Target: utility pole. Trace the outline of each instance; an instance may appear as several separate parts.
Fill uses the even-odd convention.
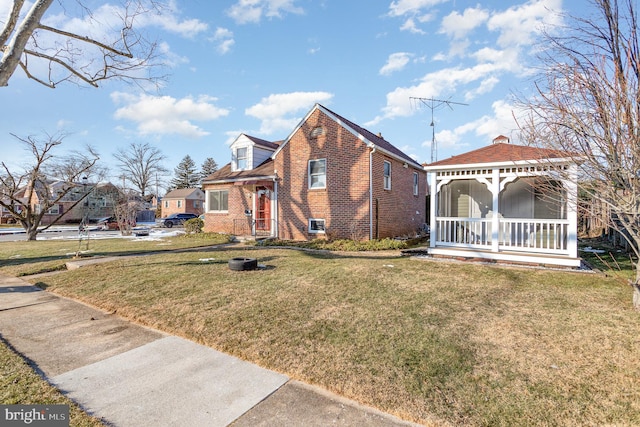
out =
[[[431,158],[431,163],[437,160],[437,147],[435,139],[435,129],[434,114],[434,110],[447,106],[453,111],[451,104],[467,106],[469,104],[460,103],[447,100],[442,100],[431,98],[410,97],[410,99],[419,104],[425,105],[427,107],[431,110],[431,121],[430,125],[432,128]]]

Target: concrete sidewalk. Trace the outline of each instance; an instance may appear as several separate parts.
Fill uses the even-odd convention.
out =
[[[141,326],[75,301],[46,292],[18,278],[0,275],[0,335],[35,366],[41,375],[92,414],[115,426],[254,426],[416,426],[384,413],[311,386],[290,380],[282,374],[270,371],[190,341]]]

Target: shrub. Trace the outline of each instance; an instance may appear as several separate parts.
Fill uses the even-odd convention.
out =
[[[202,233],[204,225],[204,221],[202,219],[198,218],[194,218],[187,220],[184,224],[185,232],[188,234],[198,233]]]
[[[322,239],[317,239],[310,241],[294,241],[271,239],[261,241],[257,244],[265,246],[285,246],[300,247],[312,249],[335,251],[370,251],[406,249],[415,241],[399,240],[388,238],[384,239],[359,241],[348,239],[339,239],[330,241]]]

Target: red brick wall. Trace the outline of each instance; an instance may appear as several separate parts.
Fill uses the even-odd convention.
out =
[[[369,150],[365,143],[317,109],[276,156],[274,164],[276,172],[280,178],[278,196],[279,237],[283,239],[306,240],[317,238],[347,238],[368,239],[370,215],[369,208]],[[425,220],[426,173],[420,169],[420,196],[413,196],[413,168],[403,168],[401,162],[392,159],[392,190],[382,191],[382,154],[374,153],[374,199],[378,199],[379,238],[408,234],[415,231]],[[326,189],[308,189],[308,160],[326,158]],[[325,219],[326,235],[308,233],[308,218]],[[314,138],[310,137],[311,130],[318,126],[324,127],[324,134]],[[374,238],[377,231],[374,227]]]
[[[251,225],[252,217],[245,215],[245,210],[254,210],[254,204],[255,190],[254,186],[243,186],[228,184],[219,184],[215,185],[205,185],[204,188],[205,193],[210,190],[228,190],[228,213],[217,213],[207,212],[209,207],[205,207],[205,226],[203,231],[240,235],[247,235],[251,233]],[[273,187],[268,189],[273,191]]]
[[[415,169],[410,166],[404,168],[404,163],[377,151],[373,156],[373,180],[374,232],[378,232],[379,238],[409,235],[415,234],[421,224],[426,222],[427,215],[426,208],[426,201],[427,187],[426,172],[422,169]],[[384,161],[391,162],[391,190],[384,190]],[[413,195],[413,172],[418,172],[418,196]],[[378,230],[374,229],[377,222]]]

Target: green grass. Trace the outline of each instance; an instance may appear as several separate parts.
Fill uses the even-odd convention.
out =
[[[631,305],[631,289],[616,279],[596,274],[416,260],[388,252],[337,253],[257,247],[235,247],[129,258],[37,279],[37,285],[54,292],[76,298],[136,321],[190,339],[410,420],[427,424],[485,426],[542,425],[640,425],[640,322]],[[240,256],[254,256],[265,267],[256,271],[239,272],[228,270],[228,259]]]
[[[40,273],[65,269],[65,263],[74,258],[79,250],[82,257],[94,257],[124,255],[131,255],[148,252],[159,252],[210,246],[229,242],[229,236],[209,233],[200,233],[167,238],[160,240],[136,239],[99,239],[79,242],[78,240],[48,240],[4,242],[0,245],[0,272],[16,276],[32,275]]]
[[[633,254],[627,253],[611,246],[605,239],[597,238],[593,239],[582,239],[580,246],[580,256],[592,266],[607,275],[616,278],[625,283],[636,278],[637,259]],[[587,247],[599,249],[600,252],[594,252],[581,250]]]
[[[23,359],[6,345],[4,341],[0,340],[0,403],[8,405],[17,404],[49,404],[68,405],[70,410],[70,426],[87,427],[104,426],[100,420],[85,413],[73,402],[64,396],[56,389],[36,374]]]

